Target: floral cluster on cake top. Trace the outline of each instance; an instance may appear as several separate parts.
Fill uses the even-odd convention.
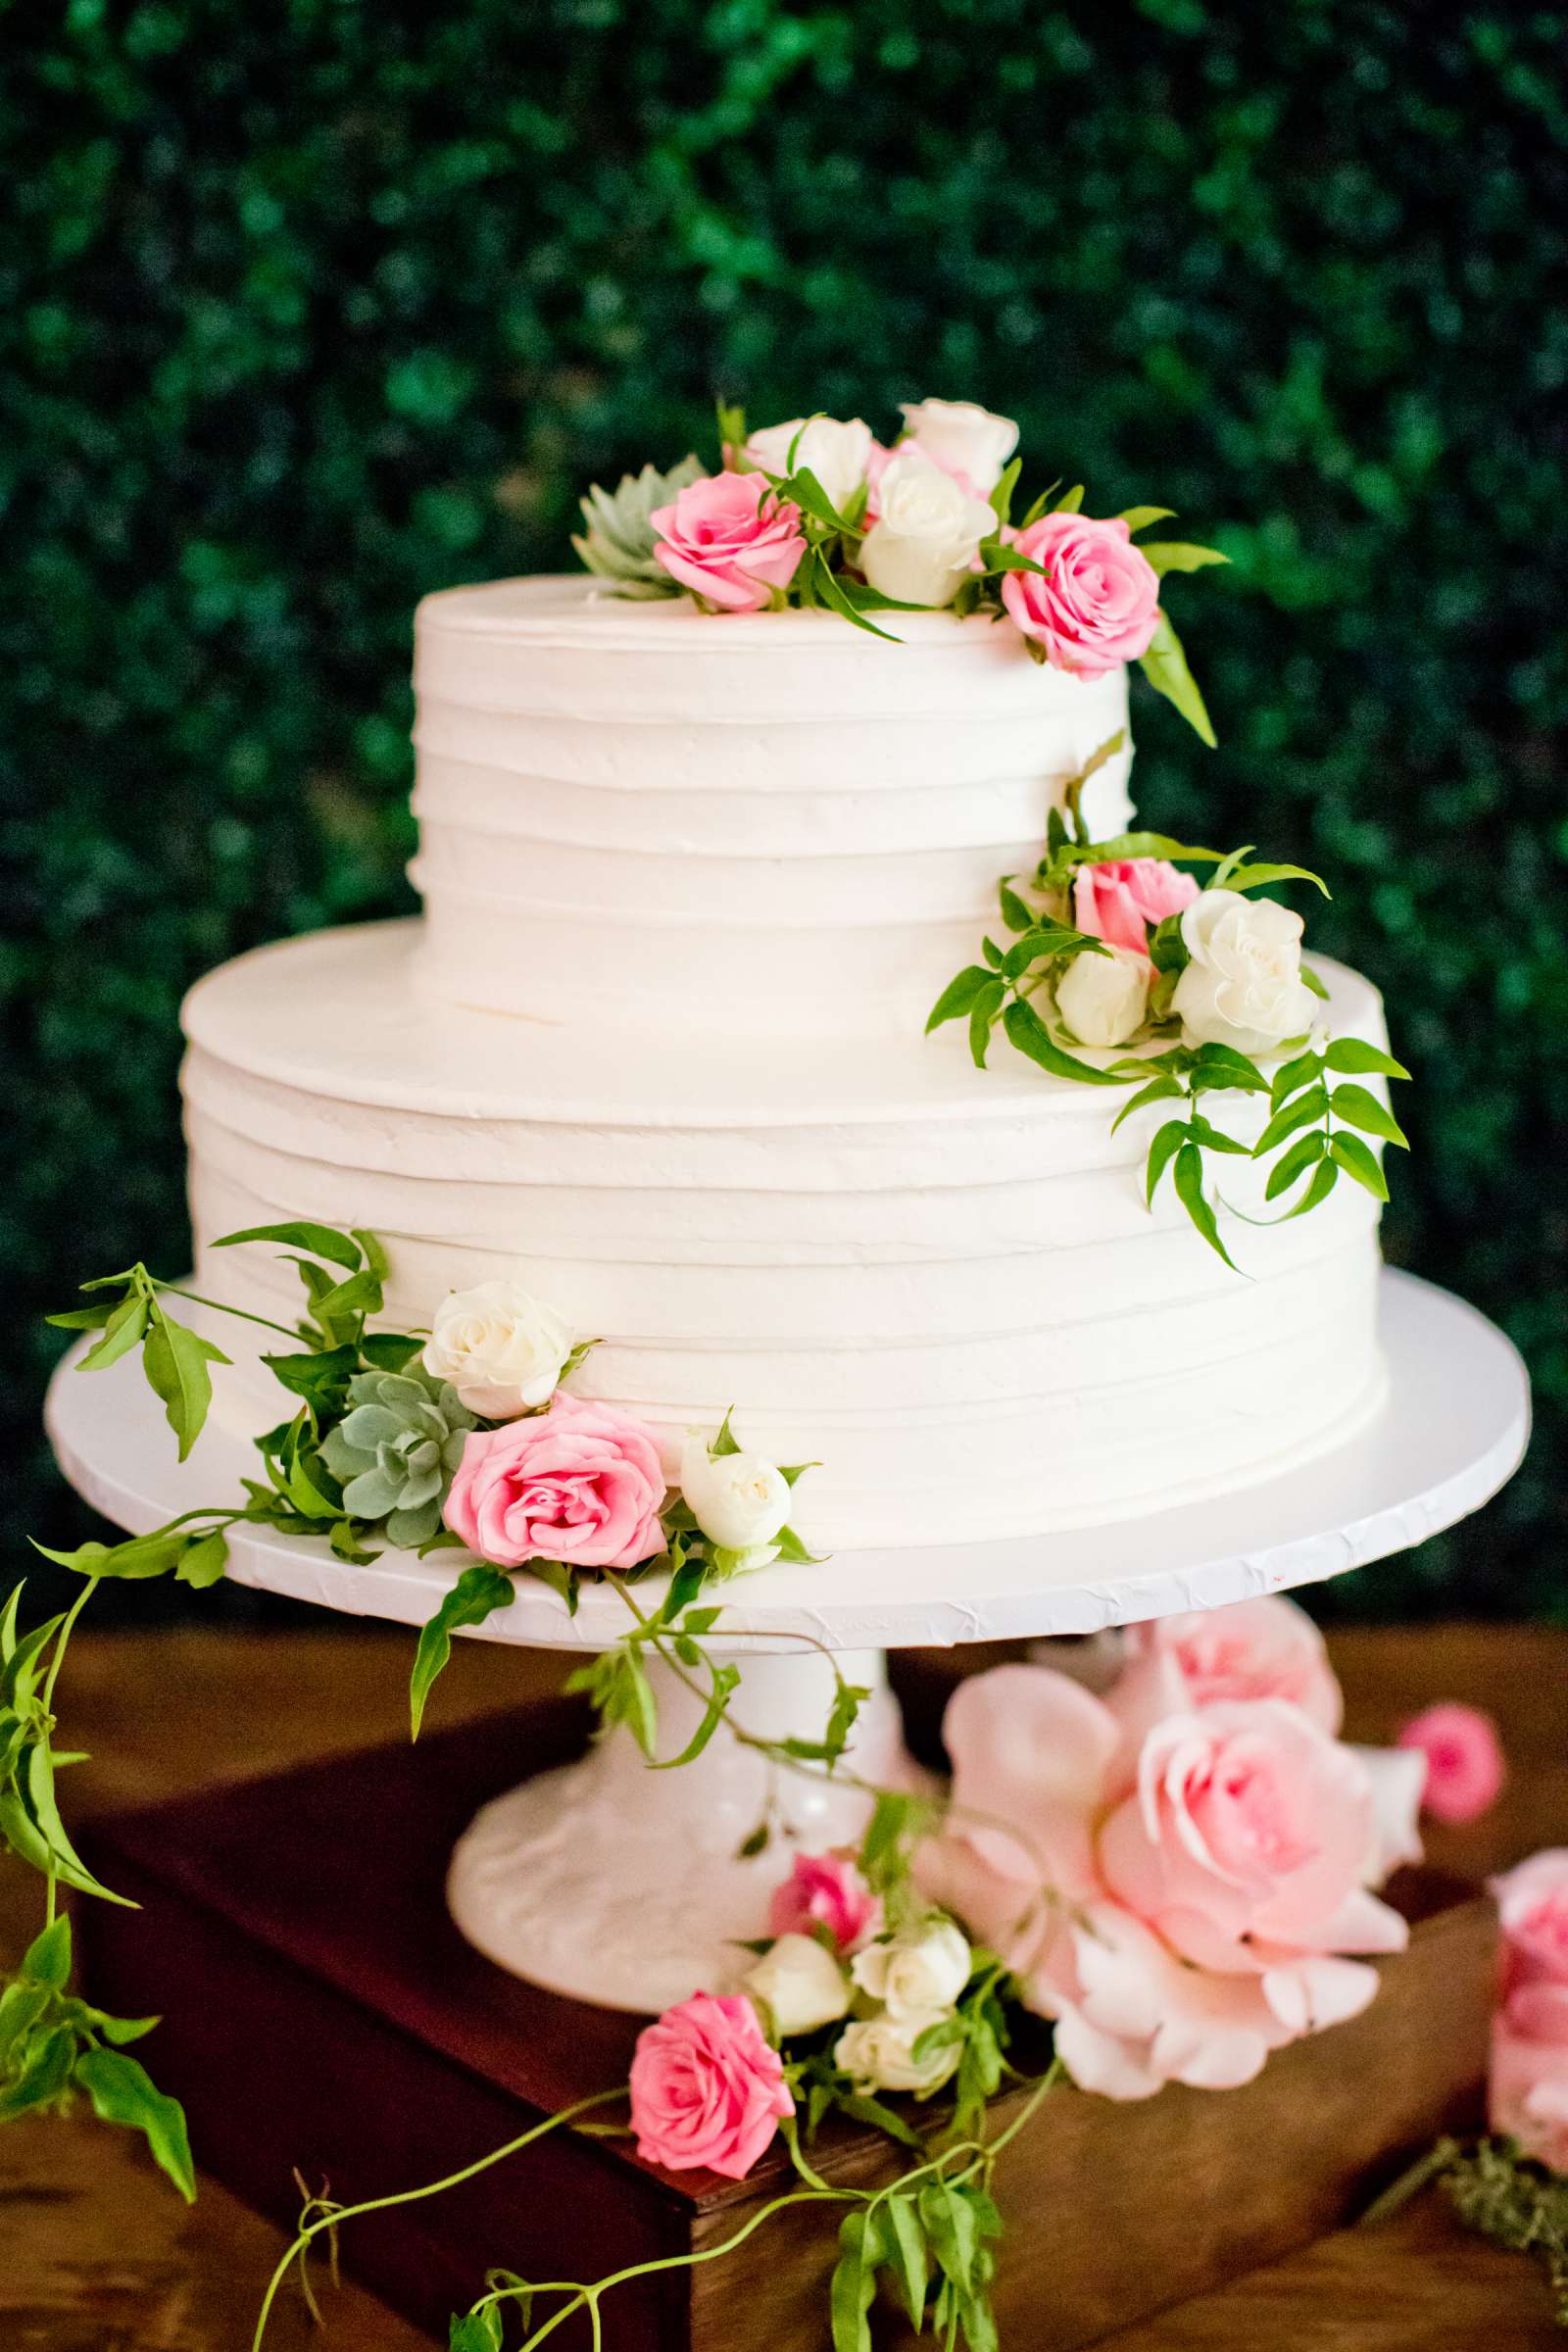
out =
[[[741,411],[720,407],[721,469],[710,473],[693,455],[665,474],[649,466],[611,492],[595,485],[582,501],[585,529],[572,543],[587,568],[632,598],[689,595],[707,612],[736,613],[820,607],[880,635],[870,613],[952,609],[961,616],[983,614],[1015,630],[1031,657],[1072,675],[1093,678],[1134,661],[1208,743],[1214,741],[1206,711],[1161,600],[1163,575],[1226,562],[1220,551],[1187,542],[1137,537],[1173,511],[1145,505],[1102,518],[1083,513],[1084,485],[1053,483],[1013,521],[1013,504],[1022,468],[1016,422],[971,403],[929,399],[903,405],[903,429],[890,446],[879,442],[863,419],[812,415],[749,432]]]

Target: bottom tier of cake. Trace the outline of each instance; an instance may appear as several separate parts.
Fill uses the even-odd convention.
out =
[[[998,1046],[992,1072],[975,1072],[956,1032],[893,1046],[856,1038],[820,1048],[687,1036],[627,1037],[595,1025],[591,970],[581,974],[581,1019],[563,1026],[450,1009],[420,990],[417,925],[397,923],[318,935],[261,951],[210,975],[187,1001],[185,1086],[199,1290],[282,1322],[298,1312],[295,1269],[267,1249],[214,1250],[222,1233],[296,1217],[374,1229],[390,1252],[389,1320],[425,1327],[446,1291],[513,1275],[599,1345],[571,1382],[575,1392],[622,1404],[678,1442],[732,1410],[744,1440],[774,1459],[821,1464],[800,1491],[797,1524],[823,1550],[989,1541],[1108,1521],[1263,1480],[1345,1442],[1376,1410],[1384,1387],[1376,1334],[1377,1202],[1348,1182],[1307,1217],[1267,1225],[1260,1168],[1226,1159],[1218,1217],[1236,1271],[1200,1238],[1166,1184],[1150,1211],[1142,1179],[1154,1109],[1110,1132],[1120,1095],[1046,1076]],[[252,1431],[279,1418],[276,1385],[224,1322],[219,1411]],[[1385,1042],[1377,993],[1355,974],[1322,963],[1330,1031]],[[1250,1098],[1212,1097],[1208,1114],[1245,1140],[1263,1116]]]

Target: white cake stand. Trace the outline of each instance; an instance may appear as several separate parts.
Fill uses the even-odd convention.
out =
[[[1480,1507],[1517,1468],[1530,1433],[1528,1378],[1513,1346],[1476,1311],[1432,1285],[1387,1270],[1382,1278],[1381,1336],[1390,1378],[1383,1407],[1341,1446],[1301,1467],[1214,1500],[1026,1541],[841,1554],[813,1567],[776,1565],[722,1590],[723,1619],[712,1641],[745,1660],[735,1713],[761,1735],[812,1734],[826,1717],[834,1669],[872,1690],[850,1757],[858,1777],[883,1785],[910,1775],[881,1653],[888,1647],[1086,1633],[1323,1580],[1416,1544]],[[782,1771],[720,1733],[695,1764],[651,1773],[627,1734],[615,1734],[578,1763],[536,1777],[484,1809],[456,1850],[448,1892],[459,1926],[493,1960],[531,1981],[612,2007],[653,2010],[734,1977],[737,1941],[763,1931],[767,1892],[784,1874],[789,1840],[813,1851],[858,1836],[867,1800],[857,1791]],[[256,1458],[244,1438],[213,1421],[185,1466],[134,1361],[77,1378],[74,1349],[52,1380],[45,1422],[64,1474],[113,1522],[140,1534],[188,1508],[236,1499]],[[368,1568],[338,1561],[323,1543],[236,1526],[228,1572],[236,1581],[351,1613],[418,1625],[432,1614],[456,1574],[451,1553],[420,1559],[389,1549]],[[609,1646],[629,1623],[624,1603],[608,1584],[585,1588],[575,1619],[546,1587],[520,1579],[515,1600],[477,1631],[486,1640],[589,1651]],[[663,1753],[678,1753],[697,1718],[696,1700],[656,1665]],[[774,1824],[768,1847],[746,1860],[736,1850],[764,1816]]]

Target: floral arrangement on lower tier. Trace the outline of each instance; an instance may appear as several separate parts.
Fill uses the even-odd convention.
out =
[[[1001,878],[1000,912],[1010,943],[984,938],[981,960],[964,968],[945,989],[928,1017],[927,1033],[955,1020],[966,1020],[973,1060],[983,1069],[997,1028],[1016,1051],[1054,1077],[1131,1093],[1112,1124],[1153,1105],[1170,1112],[1150,1136],[1145,1194],[1151,1207],[1167,1170],[1184,1210],[1209,1247],[1232,1265],[1208,1190],[1209,1157],[1270,1160],[1264,1200],[1283,1201],[1277,1222],[1311,1212],[1328,1199],[1343,1175],[1384,1201],[1388,1187],[1374,1143],[1409,1148],[1387,1101],[1359,1081],[1410,1075],[1391,1054],[1358,1038],[1329,1038],[1316,1015],[1326,988],[1302,958],[1303,918],[1278,902],[1250,895],[1273,885],[1302,881],[1329,895],[1320,877],[1298,865],[1255,860],[1251,847],[1223,853],[1143,830],[1095,842],[1081,813],[1082,787],[1122,746],[1120,733],[1102,745],[1065,790],[1065,812],[1052,808],[1046,852],[1032,875]],[[1260,1097],[1267,1107],[1245,1137],[1209,1117],[1212,1097]],[[1083,1058],[1125,1047],[1133,1051],[1109,1062]],[[1181,867],[1212,867],[1205,887]]]
[[[931,399],[903,405],[903,430],[891,447],[878,442],[865,421],[813,415],[749,432],[742,411],[720,407],[721,468],[709,474],[693,455],[665,474],[649,466],[611,492],[595,485],[581,501],[585,531],[572,544],[586,567],[625,597],[688,596],[711,613],[821,608],[880,636],[870,612],[950,609],[1008,624],[1034,660],[1086,679],[1138,661],[1150,683],[1212,745],[1212,725],[1162,600],[1161,578],[1229,561],[1220,551],[1185,541],[1137,539],[1173,511],[1145,505],[1102,519],[1083,514],[1084,485],[1053,483],[1011,521],[1020,469],[1017,423],[969,403]]]

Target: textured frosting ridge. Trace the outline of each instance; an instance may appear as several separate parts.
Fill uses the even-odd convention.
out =
[[[427,907],[420,983],[449,1004],[571,1022],[590,1004],[594,1021],[766,1036],[917,1032],[933,1000],[994,913],[998,874],[1033,863],[1064,785],[1128,721],[1125,672],[1085,681],[1031,662],[1014,630],[939,612],[878,616],[903,641],[889,645],[823,612],[708,616],[688,602],[627,604],[587,579],[545,577],[427,597],[416,615],[416,784],[420,849],[411,872]],[[1127,821],[1128,744],[1089,784],[1086,810],[1102,835]]]
[[[823,1549],[978,1542],[1102,1520],[1261,1480],[1351,1434],[1382,1396],[1375,1327],[1376,1203],[1345,1186],[1312,1217],[1265,1230],[1224,1217],[1239,1276],[1206,1248],[1167,1194],[1151,1216],[1140,1184],[1152,1109],[1111,1135],[1103,1096],[1020,1065],[977,1077],[957,1036],[782,1040],[767,1053],[702,1033],[695,1008],[677,1036],[451,1011],[427,993],[417,925],[393,923],[286,943],[227,965],[192,992],[184,1080],[200,1289],[263,1314],[293,1313],[294,1272],[262,1250],[213,1250],[216,1234],[290,1216],[372,1225],[388,1242],[391,1315],[426,1325],[443,1292],[509,1272],[564,1313],[583,1336],[608,1335],[572,1385],[644,1414],[669,1447],[737,1405],[748,1442],[774,1458],[820,1461],[801,1498],[801,1525]],[[1383,1041],[1378,998],[1357,976],[1328,966],[1333,1029]],[[254,1358],[226,1380],[220,1408],[251,1428],[275,1415],[275,1389]],[[1225,1200],[1249,1216],[1263,1209],[1258,1172],[1239,1159]],[[1212,1115],[1251,1134],[1259,1113],[1240,1098]],[[301,1022],[302,1004],[332,1006],[331,1022]]]

